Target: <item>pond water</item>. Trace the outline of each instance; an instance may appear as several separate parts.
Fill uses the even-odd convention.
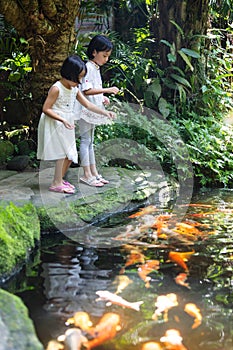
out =
[[[119,245],[104,247],[80,244],[62,234],[44,235],[41,246],[29,264],[3,287],[21,297],[29,309],[30,315],[35,325],[37,335],[46,348],[49,341],[64,333],[67,328],[66,322],[75,312],[82,311],[87,313],[95,326],[106,312],[112,312],[119,315],[121,328],[113,338],[99,346],[98,349],[121,350],[142,349],[144,343],[151,341],[159,343],[161,349],[216,350],[233,350],[233,317],[232,313],[233,299],[232,277],[233,255],[232,241],[233,223],[233,190],[212,190],[198,193],[193,199],[181,223],[169,213],[169,209],[161,208],[157,211],[150,204],[148,212],[139,212],[135,217],[129,218],[129,213],[123,218],[116,217],[102,224],[104,230],[113,225],[118,232],[116,237],[119,241]],[[117,294],[129,302],[143,301],[138,311],[115,304],[107,306],[105,301],[97,299],[96,291],[102,290],[116,293],[123,276],[127,276],[127,282]],[[177,329],[182,337],[183,346],[177,347],[163,343],[163,337],[168,329]],[[166,311],[155,315],[158,310],[158,297],[171,295],[175,294],[177,302],[169,309],[166,317]],[[189,252],[188,261],[182,260],[187,266],[188,272],[182,263],[171,259],[170,252]],[[138,270],[149,261],[157,261],[157,267],[150,271],[144,279]],[[185,312],[185,305],[190,303],[196,307],[196,314]],[[180,285],[175,279],[180,273],[186,274]],[[88,228],[98,235],[101,235],[101,228]]]

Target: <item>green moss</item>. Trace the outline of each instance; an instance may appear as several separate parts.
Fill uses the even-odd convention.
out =
[[[36,242],[40,237],[40,227],[38,218],[36,210],[32,204],[27,204],[22,207],[18,207],[11,203],[7,205],[0,205],[0,273],[1,275],[10,273],[16,266],[19,263],[26,259],[29,250],[34,247]]]
[[[5,340],[5,344],[0,344],[3,346],[7,346],[12,349],[42,350],[43,348],[42,344],[38,340],[35,333],[34,327],[32,322],[28,316],[28,310],[19,297],[13,295],[5,291],[0,289],[0,317],[3,328],[8,330],[5,336],[2,340]],[[10,344],[13,346],[9,346]]]

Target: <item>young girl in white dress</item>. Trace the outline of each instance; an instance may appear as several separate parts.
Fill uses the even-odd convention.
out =
[[[114,113],[102,109],[88,101],[79,90],[77,86],[85,75],[87,70],[84,62],[77,55],[71,55],[64,61],[60,71],[61,75],[61,79],[54,84],[50,89],[43,106],[38,128],[38,139],[37,158],[43,160],[56,161],[54,176],[53,181],[49,189],[50,191],[71,194],[75,193],[75,187],[63,179],[69,167],[72,162],[78,163],[78,156],[76,147],[74,125],[74,105],[76,99],[86,108],[96,113],[104,115],[108,118],[114,118]]]
[[[113,46],[110,40],[105,35],[95,35],[90,42],[88,46],[87,53],[89,60],[86,64],[87,70],[86,76],[82,79],[81,88],[82,91],[88,100],[97,106],[101,108],[110,103],[108,97],[104,96],[104,93],[113,94],[117,94],[120,90],[116,87],[102,88],[102,80],[99,68],[107,62],[112,52]],[[98,172],[96,168],[95,156],[93,146],[95,126],[108,123],[109,119],[91,112],[83,107],[81,113],[77,113],[75,117],[78,121],[80,136],[80,155],[81,165],[83,168],[84,175],[80,178],[80,182],[84,183],[90,186],[100,187],[110,182],[103,178]]]

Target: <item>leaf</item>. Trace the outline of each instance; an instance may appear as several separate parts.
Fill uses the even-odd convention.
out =
[[[167,118],[170,113],[170,105],[162,96],[159,100],[158,107],[161,114],[166,118]]]
[[[192,72],[194,69],[194,68],[191,63],[189,58],[185,53],[180,50],[178,50],[178,52],[182,58],[189,67]]]
[[[189,88],[191,88],[191,86],[188,80],[176,74],[171,74],[171,76],[172,78],[180,83],[185,86]]]
[[[200,58],[200,54],[197,52],[193,50],[185,48],[181,48],[180,51],[184,53],[188,56],[195,58]]]
[[[185,102],[186,100],[186,93],[182,85],[178,84],[177,85],[179,93],[180,99],[181,102]]]
[[[161,95],[161,91],[162,91],[159,79],[154,79],[152,83],[149,86],[144,93],[144,98],[148,107],[153,107],[155,102],[157,102],[157,101]]]
[[[176,61],[176,56],[170,53],[167,55],[167,57],[169,62],[171,62],[175,63]]]
[[[160,42],[171,48],[173,46],[166,40],[162,39]]]
[[[171,23],[175,26],[182,36],[183,38],[184,36],[184,32],[182,28],[174,21],[172,20],[170,20],[170,24]]]

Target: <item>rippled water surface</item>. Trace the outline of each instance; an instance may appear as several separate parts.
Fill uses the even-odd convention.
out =
[[[88,313],[93,323],[97,323],[103,314],[110,311],[119,314],[121,321],[121,329],[114,339],[100,346],[99,349],[142,349],[142,344],[148,341],[158,342],[168,329],[177,329],[182,336],[184,346],[189,350],[229,350],[233,348],[232,285],[232,274],[233,252],[232,243],[233,221],[233,192],[226,190],[214,190],[200,193],[192,200],[194,205],[189,207],[183,222],[188,225],[195,224],[200,233],[198,237],[187,232],[175,234],[171,223],[159,236],[155,228],[151,229],[152,216],[165,215],[170,211],[163,210],[134,218],[124,218],[115,237],[120,237],[118,246],[100,247],[95,248],[90,245],[79,244],[63,235],[45,235],[40,249],[32,262],[23,272],[7,283],[5,288],[19,295],[28,307],[39,338],[45,347],[50,339],[55,339],[67,329],[65,321],[77,311],[84,311]],[[115,293],[119,284],[118,276],[127,276],[131,282],[119,295],[130,302],[143,301],[139,311],[134,310],[116,305],[106,306],[106,302],[97,300],[96,290],[106,290]],[[133,249],[139,250],[146,260],[159,260],[160,268],[150,273],[149,287],[139,276],[138,269],[142,262],[125,266]],[[186,282],[189,283],[190,289],[175,282],[175,277],[184,271],[182,267],[169,260],[168,255],[170,251],[183,252],[193,252],[187,264],[189,271]],[[175,293],[177,297],[177,305],[169,310],[167,322],[161,314],[156,320],[152,318],[156,308],[155,304],[157,296]],[[200,310],[202,320],[198,328],[193,328],[194,318],[186,313],[184,309],[187,303],[194,303]],[[101,229],[90,228],[97,237],[101,235]],[[112,223],[105,223],[105,229]]]

